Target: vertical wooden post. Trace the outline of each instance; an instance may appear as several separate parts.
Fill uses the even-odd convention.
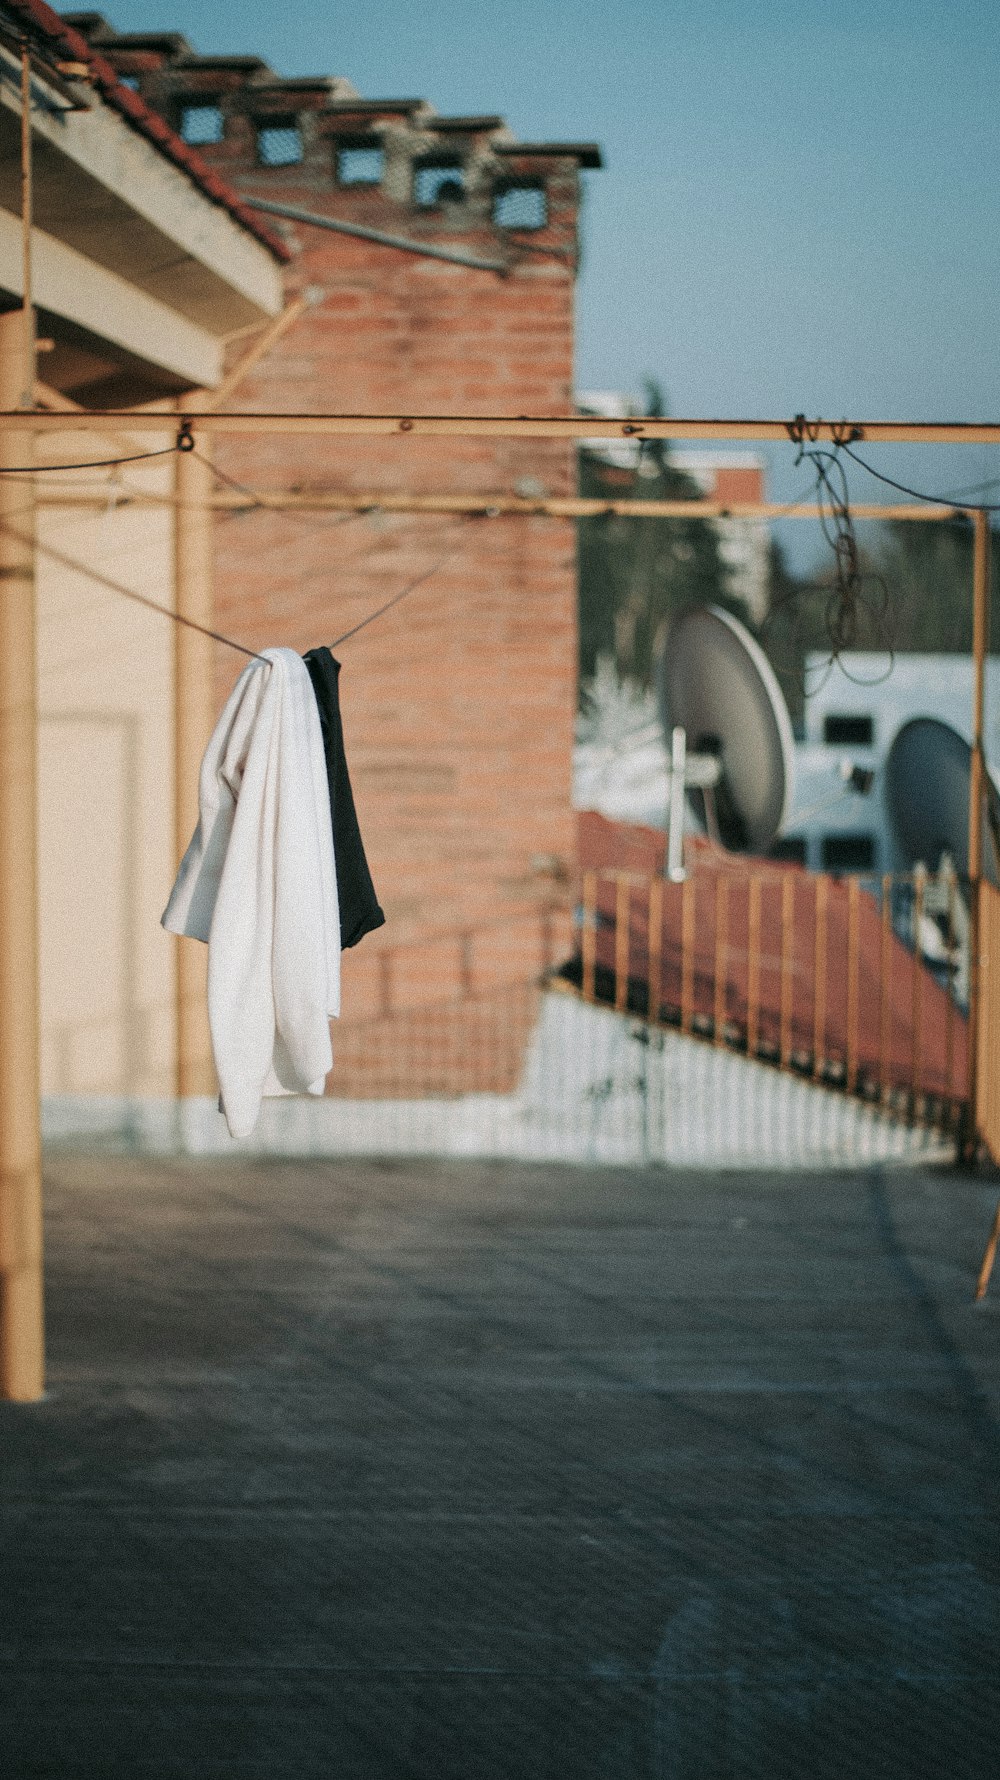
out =
[[[689,876],[683,883],[681,894],[681,928],[682,950],[681,987],[681,1031],[688,1034],[692,1031],[694,1008],[695,924],[695,906],[696,880]]]
[[[926,887],[926,870],[918,865],[913,875],[913,971],[911,1009],[911,1112],[916,1117],[920,1093],[920,1081],[922,1058],[923,977],[924,973],[921,929],[923,917]]]
[[[989,515],[983,512],[973,514],[974,536],[973,673],[973,724],[968,836],[970,879],[977,883],[981,875],[983,782],[983,741],[985,686],[985,662],[988,643],[989,613]]]
[[[947,914],[947,946],[949,962],[949,976],[947,984],[947,994],[945,1036],[945,1067],[946,1095],[948,1103],[948,1117],[950,1123],[954,1109],[954,1034],[955,1016],[955,978],[951,966],[955,951],[955,915],[956,881],[954,869],[950,867],[947,874],[948,909]]]
[[[959,1156],[964,1160],[972,1159],[979,1143],[979,1013],[982,993],[980,947],[980,892],[982,841],[983,767],[983,733],[986,653],[988,648],[990,592],[990,531],[988,514],[977,510],[973,515],[974,533],[973,590],[973,726],[969,805],[968,864],[970,892],[970,940],[968,1028],[968,1114]]]
[[[648,934],[648,969],[647,1016],[650,1021],[659,1021],[661,1016],[662,984],[663,898],[663,879],[655,876],[649,883]]]
[[[985,1297],[994,1265],[1000,1233],[1000,1203],[998,1203],[979,1274],[975,1296],[977,1303]]]
[[[175,845],[178,862],[187,846],[198,819],[198,785],[200,762],[214,723],[213,646],[210,639],[181,624],[174,624]],[[212,473],[205,442],[199,441],[198,454],[178,452],[175,458],[174,576],[176,613],[210,627],[213,623]],[[179,1098],[216,1093],[207,1014],[207,947],[180,936],[175,941],[176,1046],[175,1086]]]
[[[723,1046],[725,1041],[726,1003],[728,952],[728,884],[721,871],[716,878],[715,903],[715,951],[714,974],[713,1037],[716,1046]]]
[[[581,986],[583,997],[590,1002],[595,1001],[596,991],[597,892],[597,876],[595,870],[586,870],[583,875],[581,921],[581,959],[582,975]]]
[[[848,1093],[856,1093],[858,1082],[859,966],[859,900],[860,888],[858,879],[852,875],[848,882],[847,984],[846,1083]]]
[[[880,952],[879,1051],[879,1075],[880,1097],[884,1102],[889,1092],[891,1020],[891,998],[890,993],[892,945],[892,877],[886,873],[882,879],[881,933]]]
[[[780,1012],[780,1060],[782,1068],[790,1068],[792,1050],[794,935],[794,882],[791,872],[785,872],[782,882],[782,913]]]
[[[34,497],[31,477],[0,476],[0,1003],[3,1024],[0,1033],[0,1390],[11,1401],[35,1401],[44,1393],[44,1357],[39,1050],[37,884],[37,766]],[[24,330],[20,311],[0,315],[0,408],[16,409],[23,395]],[[31,434],[0,431],[0,467],[30,462]]]
[[[829,880],[825,873],[816,877],[815,894],[814,974],[813,1076],[817,1078],[822,1074],[825,1057],[827,982],[827,915]]]
[[[617,1011],[625,1011],[627,1007],[630,941],[631,889],[630,882],[626,874],[618,874],[616,880],[615,925],[615,1007]]]
[[[750,878],[748,896],[747,1024],[746,1044],[748,1057],[756,1057],[759,1043],[760,970],[761,938],[761,879],[755,875]]]
[[[31,71],[29,46],[25,39],[21,53],[21,115],[20,119],[21,157],[22,280],[23,284],[21,320],[22,376],[16,401],[8,405],[33,408],[36,370],[36,335],[32,283],[33,205],[33,164],[31,122]]]

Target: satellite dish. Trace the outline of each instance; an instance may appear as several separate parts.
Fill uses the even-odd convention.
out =
[[[658,675],[661,719],[668,741],[674,725],[685,729],[689,754],[716,756],[719,766],[716,785],[688,786],[688,801],[711,837],[736,852],[767,853],[780,833],[790,806],[794,769],[794,741],[787,706],[769,662],[745,626],[722,608],[708,606],[689,609],[672,623],[661,650]]]
[[[960,877],[969,875],[968,832],[972,749],[955,728],[937,719],[924,717],[910,720],[899,729],[885,762],[885,795],[894,836],[909,867],[921,863],[936,871],[943,853],[949,854]],[[1000,841],[1000,793],[987,773],[984,788],[982,875],[1000,889],[996,843]]]

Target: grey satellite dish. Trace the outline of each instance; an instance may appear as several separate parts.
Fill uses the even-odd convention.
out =
[[[690,609],[672,623],[661,651],[658,676],[661,720],[668,740],[675,725],[685,729],[689,754],[716,756],[719,766],[716,785],[688,786],[689,802],[710,836],[734,852],[767,853],[782,830],[790,806],[794,772],[794,742],[788,710],[771,666],[746,627],[722,608],[709,606]]]
[[[949,854],[960,877],[968,876],[968,831],[972,748],[954,728],[935,718],[915,718],[903,725],[894,739],[885,762],[885,795],[894,836],[909,867],[921,863],[936,871],[943,854]],[[997,843],[1000,839],[1000,794],[988,775],[984,790],[982,875],[1000,889],[997,865]]]

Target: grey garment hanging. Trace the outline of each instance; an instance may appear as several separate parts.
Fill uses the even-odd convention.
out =
[[[307,652],[303,658],[309,674],[319,712],[329,787],[342,948],[353,947],[368,933],[385,924],[385,917],[376,895],[363,846],[347,766],[339,701],[339,680],[340,666],[327,647],[321,646]]]

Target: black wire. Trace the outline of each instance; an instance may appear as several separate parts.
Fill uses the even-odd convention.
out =
[[[960,505],[962,495],[969,495],[995,488],[1000,487],[1000,477],[989,479],[974,485],[967,485],[960,489],[949,491],[944,498],[949,505]]]
[[[336,648],[390,610],[434,575],[455,553],[456,546],[444,553],[430,568],[411,580],[390,599],[350,629],[333,640],[329,647]],[[217,467],[211,460],[203,456],[195,446],[192,453],[221,480],[237,491],[247,496],[254,510],[269,512],[276,511],[251,488]],[[332,525],[361,517],[372,509],[359,509],[358,511],[339,515],[319,526],[311,526],[313,532],[330,529]],[[457,521],[461,525],[484,514],[465,514]],[[285,510],[278,513],[281,518],[298,518]],[[367,550],[363,555],[373,553]]]
[[[195,446],[190,448],[193,454],[221,480],[237,491],[248,496],[249,510],[273,513],[279,518],[298,522],[305,516],[274,507],[262,500],[255,490],[217,467],[213,461],[202,455]],[[445,553],[433,567],[410,582],[396,595],[371,615],[334,642],[331,647],[337,646],[398,603],[433,574],[455,553],[451,550]],[[313,536],[336,526],[380,511],[375,504],[335,516],[320,523],[309,525],[306,535]],[[485,506],[481,511],[459,515],[457,523],[462,526],[467,520],[491,516],[491,510]],[[366,549],[355,553],[347,560],[352,564],[375,553],[380,546],[377,542]],[[418,514],[412,517],[406,529],[411,529],[428,515]],[[453,519],[443,527],[446,533],[456,523]]]
[[[431,567],[409,582],[390,599],[350,629],[335,639],[329,647],[336,648],[354,636],[361,630],[398,604],[413,591],[432,577],[448,561],[457,553],[458,545],[457,540],[455,545],[441,556]],[[463,526],[469,521],[485,516],[481,514],[467,514],[461,516],[459,524]]]
[[[272,512],[278,512],[280,517],[291,517],[287,509],[276,509],[268,502],[262,499],[258,492],[220,468],[214,461],[203,454],[194,445],[190,452],[198,461],[211,470],[216,479],[245,496],[252,508]]]
[[[0,467],[0,475],[42,474],[69,471],[77,469],[111,468],[177,453],[178,447],[175,443],[165,448],[112,459],[62,464],[39,464],[28,466]]]
[[[933,505],[946,506],[959,506],[965,510],[989,513],[1000,512],[1000,503],[991,504],[963,501],[955,501],[947,497],[928,493],[914,489],[895,480],[878,471],[864,460],[845,442],[840,442],[835,449],[844,451],[848,457],[875,479],[892,488],[913,498]]]
[[[267,662],[267,658],[236,641],[164,606],[106,576],[96,569],[57,549],[23,533],[5,521],[0,521],[0,529],[25,544],[32,544],[36,550],[74,572],[78,572],[107,589],[144,606],[233,649],[253,659]]]
[[[318,523],[314,520],[310,522],[307,515],[276,507],[261,498],[256,491],[221,469],[195,447],[191,447],[192,454],[204,465],[209,468],[219,481],[247,497],[247,505],[223,514],[223,518],[236,518],[248,512],[261,512],[273,514],[280,519],[300,527],[306,521],[304,535],[308,537],[324,533],[344,524],[355,522],[373,509],[357,509],[328,516]],[[264,547],[267,553],[278,545]]]
[[[270,666],[266,657],[233,639],[176,612],[110,578],[94,568],[51,546],[35,540],[35,548],[55,561],[75,572],[79,572],[108,589],[255,660],[259,660]],[[411,580],[385,603],[334,640],[331,647],[338,647],[394,607],[439,571],[442,566],[457,553],[457,542],[426,570]],[[0,528],[26,544],[31,540],[4,520]],[[469,521],[488,516],[488,512],[461,515],[456,524],[462,529]],[[143,455],[160,456],[167,453],[159,451]],[[216,471],[224,480],[235,481]],[[178,449],[175,445],[169,448],[171,453]]]
[[[226,484],[235,491],[244,494],[255,508],[265,508],[268,504],[263,502],[257,492],[219,468],[214,461],[199,451],[195,444],[189,448],[191,454],[220,481]]]
[[[890,595],[887,581],[878,571],[864,566],[855,532],[845,468],[840,456],[841,450],[853,457],[845,439],[835,439],[832,451],[820,448],[806,449],[805,436],[799,435],[796,466],[805,460],[813,469],[819,518],[823,534],[834,555],[834,570],[824,612],[824,621],[830,648],[829,659],[823,666],[827,675],[835,663],[854,684],[877,685],[890,677],[894,663],[894,641],[890,620]],[[886,653],[889,661],[885,672],[873,678],[854,674],[844,665],[843,654],[857,648],[862,615],[866,616],[875,633],[877,651]]]

